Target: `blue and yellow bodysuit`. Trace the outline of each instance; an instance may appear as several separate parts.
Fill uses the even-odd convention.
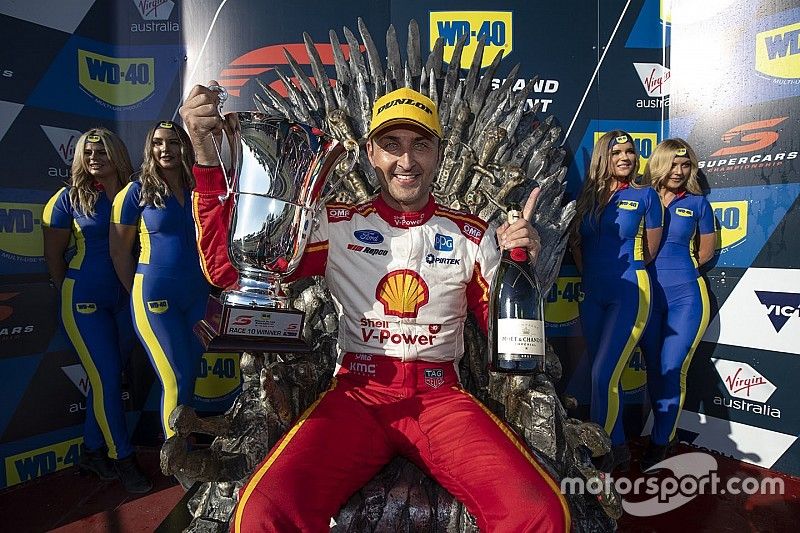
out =
[[[159,209],[152,205],[140,206],[141,183],[132,182],[116,196],[113,206],[112,222],[137,227],[141,250],[132,287],[131,306],[136,333],[144,345],[163,387],[161,403],[161,421],[166,438],[175,433],[168,427],[168,417],[178,404],[192,404],[196,377],[200,368],[203,348],[191,328],[203,317],[210,289],[201,270],[196,244],[190,190],[183,190],[184,206],[172,195],[165,199],[165,208]]]
[[[653,311],[641,342],[647,365],[648,388],[654,415],[654,424],[650,441],[658,445],[667,445],[675,436],[679,414],[685,398],[687,371],[695,350],[708,324],[710,311],[707,287],[698,272],[693,250],[695,235],[715,233],[713,210],[705,197],[682,192],[666,207],[664,231],[659,251],[654,262],[647,266],[653,285]]]
[[[77,253],[70,261],[62,287],[61,314],[67,335],[77,352],[89,379],[90,387],[87,398],[86,417],[84,428],[84,445],[89,452],[100,451],[105,444],[112,459],[124,459],[133,453],[125,418],[122,396],[122,372],[135,342],[128,302],[128,294],[117,277],[109,252],[109,229],[112,204],[103,190],[95,205],[95,215],[87,216],[75,208],[69,197],[69,187],[61,189],[46,203],[43,214],[43,224],[49,227],[71,230],[77,244]]]
[[[587,214],[581,222],[580,231],[583,262],[583,289],[586,295],[580,305],[580,319],[592,368],[591,420],[600,424],[611,437],[612,445],[622,444],[626,441],[620,415],[620,380],[622,372],[646,325],[650,313],[651,301],[650,281],[644,263],[644,235],[646,229],[660,228],[663,221],[663,212],[659,197],[652,188],[635,188],[624,185],[613,193],[608,203],[596,220]]]

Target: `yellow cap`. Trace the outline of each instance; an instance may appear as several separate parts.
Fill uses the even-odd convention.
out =
[[[428,98],[415,90],[404,87],[391,92],[378,99],[373,106],[372,118],[368,137],[372,137],[378,130],[393,124],[411,124],[420,126],[438,138],[443,136],[436,105]]]

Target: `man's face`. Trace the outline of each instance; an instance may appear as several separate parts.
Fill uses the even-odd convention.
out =
[[[388,205],[400,211],[419,211],[424,207],[428,200],[432,182],[438,165],[439,155],[439,139],[421,128],[411,125],[402,124],[388,127],[377,134],[367,144],[368,158],[375,169],[382,188],[381,194]]]

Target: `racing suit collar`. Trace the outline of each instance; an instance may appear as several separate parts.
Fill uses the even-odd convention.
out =
[[[374,202],[375,207],[379,216],[392,226],[402,228],[419,226],[425,224],[433,215],[436,205],[433,196],[430,195],[427,203],[421,211],[411,212],[404,212],[396,210],[388,205],[383,198],[379,195]]]

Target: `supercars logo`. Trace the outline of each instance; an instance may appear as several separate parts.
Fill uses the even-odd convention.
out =
[[[722,140],[726,145],[738,140],[739,143],[718,150],[712,154],[712,157],[717,157],[755,152],[766,148],[777,141],[780,136],[778,132],[767,128],[773,128],[785,121],[789,117],[778,117],[769,119],[751,122],[740,125],[730,129],[722,135]]]
[[[763,291],[755,291],[756,296],[764,307],[773,326],[776,332],[779,333],[791,317],[796,317],[800,316],[800,294],[796,293],[790,293]]]
[[[429,290],[425,281],[417,272],[410,270],[395,270],[384,276],[376,286],[376,299],[383,304],[385,314],[405,318],[416,318],[420,308],[429,302]]]
[[[33,260],[29,258],[42,258],[43,242],[41,228],[41,223],[43,206],[39,204],[7,203],[0,203],[0,255],[10,254],[14,259]]]
[[[460,62],[461,68],[468,69],[471,65],[473,56],[480,40],[485,37],[485,49],[482,57],[481,68],[485,68],[491,64],[499,50],[504,50],[504,57],[508,57],[513,49],[513,35],[512,12],[508,11],[432,11],[429,18],[430,38],[429,46],[432,51],[437,40],[440,36],[444,41],[443,59],[448,63],[452,61],[456,44],[461,37],[466,36]]]
[[[155,314],[162,314],[168,311],[169,307],[168,300],[159,300],[155,301],[146,301],[148,311]]]
[[[741,243],[746,239],[748,231],[748,201],[738,201],[710,202],[714,213],[717,229],[717,245],[719,250],[723,253]]]
[[[633,138],[633,142],[639,153],[639,166],[640,170],[645,168],[645,166],[654,148],[658,143],[658,137],[657,133],[643,132],[629,132]],[[607,132],[594,132],[594,144],[596,144],[602,135],[603,135]]]
[[[50,126],[40,125],[65,165],[71,165],[73,161],[77,141],[82,133],[78,130],[66,129]]]
[[[756,35],[755,67],[758,72],[775,78],[790,79],[800,78],[800,22],[762,32]]]
[[[129,108],[145,100],[153,94],[155,87],[154,83],[155,63],[155,58],[117,58],[103,55],[86,50],[78,49],[78,66],[79,80],[81,88],[96,99],[100,104],[113,109],[124,109]]]

